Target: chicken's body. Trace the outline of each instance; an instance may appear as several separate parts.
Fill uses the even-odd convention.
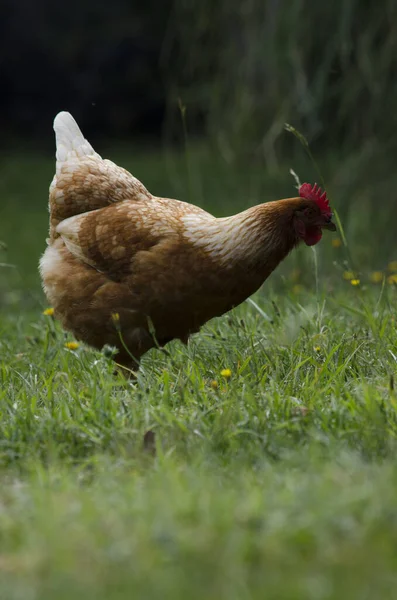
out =
[[[262,204],[237,215],[219,219],[192,204],[152,196],[140,182],[126,171],[108,160],[102,160],[83,137],[71,115],[60,112],[54,123],[57,139],[57,163],[56,174],[50,188],[50,235],[47,248],[39,264],[46,295],[63,325],[79,339],[98,349],[109,343],[120,350],[115,360],[123,364],[133,364],[130,354],[137,360],[157,342],[161,347],[176,337],[184,342],[207,321],[226,312],[255,292],[279,263],[299,241],[295,228],[290,226],[294,212],[303,201],[299,198]],[[113,314],[119,314],[119,321],[115,321]]]

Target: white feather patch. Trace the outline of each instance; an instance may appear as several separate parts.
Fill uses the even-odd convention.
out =
[[[91,213],[87,212],[77,215],[73,216],[63,220],[58,224],[56,228],[56,232],[60,234],[64,239],[78,240],[79,233],[81,225],[81,219]]]
[[[62,111],[54,118],[54,129],[56,136],[56,148],[57,174],[62,164],[72,158],[76,158],[80,159],[86,156],[94,156],[100,159],[100,155],[96,153],[92,146],[84,137],[75,120],[70,113]]]
[[[218,219],[209,215],[188,214],[181,218],[185,227],[184,236],[191,244],[208,252],[217,260],[221,261],[225,267],[232,266],[234,261],[248,258],[251,253],[255,257],[259,252],[264,254],[272,248],[275,242],[272,230],[263,229],[259,233],[256,226],[256,218],[254,214],[250,215],[248,211],[233,216]]]

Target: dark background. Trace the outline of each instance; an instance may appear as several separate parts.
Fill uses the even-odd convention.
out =
[[[170,143],[183,138],[178,99],[186,106],[186,121],[190,134],[204,135],[229,156],[243,154],[262,156],[271,163],[280,151],[287,151],[283,127],[286,120],[304,131],[309,140],[323,146],[356,148],[368,142],[391,143],[396,129],[397,85],[397,3],[393,0],[336,0],[322,3],[315,0],[190,0],[115,0],[105,3],[83,0],[53,1],[3,0],[0,6],[0,126],[2,147],[16,138],[33,140],[37,146],[49,144],[52,119],[59,110],[68,109],[90,134],[123,139],[167,139]]]

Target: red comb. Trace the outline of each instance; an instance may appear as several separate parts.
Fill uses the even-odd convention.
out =
[[[325,191],[323,192],[321,188],[315,183],[313,187],[310,183],[305,183],[300,186],[299,191],[299,197],[311,200],[317,203],[323,213],[331,215],[331,211],[328,200],[327,195]]]

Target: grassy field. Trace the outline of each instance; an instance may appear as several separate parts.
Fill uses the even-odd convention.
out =
[[[254,298],[223,318],[212,321],[184,347],[176,342],[146,355],[136,384],[114,377],[110,358],[73,343],[46,311],[36,267],[47,233],[47,191],[54,167],[52,158],[20,157],[1,161],[0,239],[7,245],[0,252],[0,280],[0,469],[0,597],[8,600],[165,598],[252,599],[298,600],[394,598],[397,579],[397,443],[397,398],[394,381],[397,358],[397,336],[395,324],[397,253],[393,256],[394,230],[381,227],[388,215],[362,212],[359,222],[349,218],[349,208],[363,202],[364,179],[347,206],[341,202],[343,188],[353,188],[341,175],[347,164],[339,165],[333,193],[346,230],[347,250],[338,236],[326,235],[315,251],[304,247],[289,257]],[[287,164],[280,166],[265,177],[261,167],[238,171],[206,159],[200,152],[188,168],[183,157],[118,155],[107,153],[141,178],[153,192],[191,199],[218,214],[231,213],[257,201],[294,194]],[[147,431],[155,432],[154,446],[145,437]],[[359,245],[363,227],[370,233]],[[306,178],[314,179],[306,164]]]

